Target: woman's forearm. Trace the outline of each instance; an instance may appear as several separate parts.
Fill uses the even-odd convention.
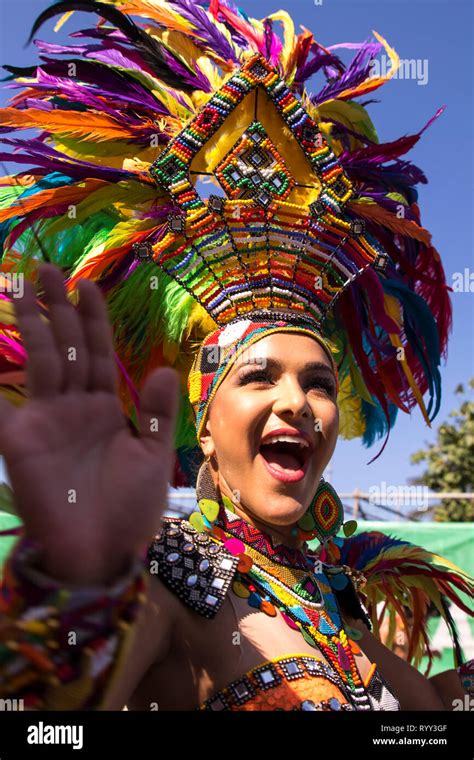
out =
[[[28,545],[22,540],[17,544],[4,566],[4,576],[0,591],[0,698],[22,700],[25,709],[61,710],[68,709],[101,709],[111,687],[120,672],[134,634],[135,623],[145,595],[147,574],[142,561],[137,559],[128,573],[109,587],[69,587],[46,576],[36,568]]]
[[[435,689],[442,700],[446,710],[454,710],[459,703],[458,709],[463,709],[464,700],[467,694],[462,685],[459,675],[455,669],[450,669],[431,677],[428,679]]]
[[[361,632],[363,636],[357,643],[369,659],[376,664],[379,671],[399,701],[402,710],[443,710],[447,709],[443,700],[432,682],[412,666],[392,652],[374,636],[370,632],[361,620],[351,620],[349,624]]]

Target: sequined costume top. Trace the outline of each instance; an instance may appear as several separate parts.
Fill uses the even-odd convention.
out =
[[[299,710],[332,711],[361,710],[400,710],[400,705],[374,664],[365,679],[349,685],[336,661],[328,661],[327,650],[322,654],[304,631],[288,631],[288,639],[282,643],[289,651],[282,656],[263,659],[261,663],[245,670],[239,677],[215,693],[200,705],[199,709],[217,711]],[[227,597],[234,607],[244,604],[257,605],[251,597],[243,601],[240,587],[242,575],[238,573],[239,558],[229,551],[222,540],[196,531],[186,519],[165,517],[161,531],[154,539],[149,548],[150,570],[185,604],[204,617],[214,619]],[[320,595],[320,606],[311,614],[321,636],[329,638],[343,627],[340,612],[340,603],[352,617],[368,620],[352,583],[343,595],[333,593],[325,571],[307,577],[303,586]],[[260,569],[259,558],[267,573],[269,559],[275,560],[285,582],[301,569],[297,567],[305,559],[301,552],[280,545],[268,558],[268,536],[226,510],[226,535],[239,536],[238,540],[244,540],[254,562]],[[298,628],[285,614],[279,611],[291,628]],[[275,625],[276,617],[269,619],[269,625]],[[243,632],[244,637],[252,617]]]

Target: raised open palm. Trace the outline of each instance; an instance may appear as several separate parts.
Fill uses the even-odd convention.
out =
[[[141,552],[159,527],[173,465],[173,445],[179,393],[178,374],[171,368],[160,368],[150,375],[141,392],[139,417],[140,435],[134,436],[123,415],[117,393],[117,373],[113,350],[113,339],[104,301],[98,287],[90,281],[82,280],[78,283],[79,303],[75,308],[67,299],[61,271],[52,265],[44,264],[38,269],[50,317],[48,322],[41,317],[32,283],[26,280],[23,297],[14,300],[18,323],[28,355],[27,368],[28,401],[19,408],[0,398],[0,452],[4,456],[17,507],[27,535],[39,542],[44,551],[41,568],[64,581],[83,584],[108,582],[121,572],[132,558]]]

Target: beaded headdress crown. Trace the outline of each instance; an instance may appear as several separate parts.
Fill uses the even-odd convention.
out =
[[[399,408],[407,413],[417,403],[429,425],[441,403],[439,365],[452,318],[442,263],[420,221],[415,184],[427,181],[420,169],[401,159],[423,132],[381,145],[366,109],[357,99],[382,85],[398,67],[398,56],[382,38],[361,44],[347,68],[333,49],[323,48],[306,28],[297,36],[290,16],[281,11],[259,21],[223,0],[202,4],[181,0],[110,0],[103,2],[64,0],[47,9],[37,20],[32,35],[52,16],[64,12],[63,24],[75,9],[99,13],[98,27],[73,32],[80,45],[60,45],[34,40],[42,55],[41,64],[23,70],[5,67],[11,74],[10,88],[23,88],[0,113],[1,143],[16,150],[1,157],[30,167],[1,181],[0,218],[4,249],[1,273],[27,272],[34,280],[38,262],[47,257],[63,269],[72,298],[78,278],[91,277],[104,292],[115,334],[117,358],[122,372],[121,396],[126,414],[135,417],[136,389],[154,367],[168,363],[182,375],[182,400],[176,435],[177,458],[174,485],[195,483],[197,445],[193,403],[188,391],[197,356],[205,341],[238,323],[278,321],[310,330],[330,352],[337,370],[341,436],[361,438],[367,446],[390,431]],[[22,370],[25,358],[8,293],[0,301],[0,391],[19,404],[25,395]],[[387,76],[375,76],[372,63],[382,48],[389,54],[393,66]],[[33,127],[41,130],[38,139],[21,140],[6,133]],[[304,84],[316,73],[324,79],[322,90],[311,95]],[[277,22],[283,24],[283,41],[277,33]]]
[[[177,211],[169,216],[167,234],[157,242],[139,243],[136,247],[139,256],[149,256],[191,293],[218,324],[225,324],[236,318],[268,314],[269,310],[288,310],[291,316],[319,325],[346,287],[373,263],[383,271],[388,255],[366,230],[364,221],[344,208],[353,195],[353,186],[315,123],[275,70],[259,53],[249,59],[217,92],[153,163],[150,173],[173,200]],[[224,196],[212,194],[205,200],[201,198],[193,182],[193,176],[210,176],[224,192]]]

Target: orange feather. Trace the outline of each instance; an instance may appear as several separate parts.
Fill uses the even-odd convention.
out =
[[[354,201],[347,203],[348,207],[358,215],[369,220],[373,220],[394,232],[406,235],[423,243],[430,246],[431,238],[431,234],[424,228],[413,221],[397,217],[396,215],[375,203],[363,203]]]
[[[128,2],[120,3],[120,12],[127,14],[133,14],[147,18],[151,18],[163,25],[166,29],[180,31],[189,35],[193,35],[193,28],[185,19],[176,12],[168,10],[164,5],[160,5],[150,0],[131,0]]]
[[[100,275],[109,265],[113,263],[117,264],[121,256],[128,253],[133,243],[139,241],[143,236],[143,234],[132,235],[127,242],[120,246],[103,251],[92,257],[85,260],[85,262],[78,267],[65,284],[67,292],[71,292],[76,288],[78,280],[82,278],[90,279],[94,281],[98,279]]]
[[[60,110],[46,111],[32,108],[27,110],[16,110],[15,108],[7,107],[0,110],[0,125],[27,129],[35,127],[48,130],[52,134],[59,134],[80,137],[88,136],[97,141],[102,141],[120,138],[129,138],[133,136],[133,130],[127,128],[122,124],[107,116],[94,114],[90,112],[64,111]]]
[[[93,179],[91,180],[81,181],[80,185],[66,186],[45,190],[37,193],[25,199],[21,199],[20,203],[13,205],[0,211],[0,223],[15,216],[20,212],[25,215],[38,208],[44,208],[62,203],[77,203],[99,188],[108,184],[103,180]]]

